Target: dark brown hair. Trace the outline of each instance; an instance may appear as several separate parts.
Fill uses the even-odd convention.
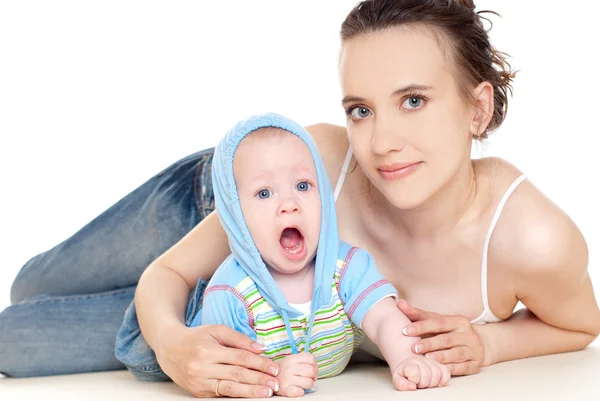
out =
[[[457,81],[459,89],[463,95],[470,95],[469,88],[487,80],[494,88],[494,110],[493,115],[486,129],[478,138],[487,138],[489,132],[499,127],[505,118],[508,104],[508,92],[512,93],[511,83],[516,74],[506,60],[508,55],[497,50],[492,46],[482,22],[482,13],[498,14],[492,11],[483,11],[475,12],[475,6],[472,0],[367,0],[359,3],[348,15],[341,28],[341,38],[343,42],[361,34],[375,32],[402,25],[412,24],[436,28],[444,34],[451,51],[458,73]]]

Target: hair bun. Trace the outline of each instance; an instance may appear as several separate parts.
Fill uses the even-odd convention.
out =
[[[475,5],[473,0],[450,0],[450,1],[455,3],[472,11],[476,10],[475,9]]]

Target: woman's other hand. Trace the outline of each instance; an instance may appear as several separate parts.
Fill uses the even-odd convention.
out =
[[[398,308],[413,322],[403,329],[403,334],[412,337],[424,337],[413,345],[412,349],[415,354],[423,355],[447,366],[453,376],[468,375],[478,373],[483,366],[487,366],[485,359],[484,344],[470,322],[466,317],[457,315],[453,316],[443,315],[421,310],[413,307],[403,300],[398,301]]]
[[[166,374],[177,384],[197,397],[212,397],[216,395],[232,397],[257,398],[271,397],[278,386],[278,378],[279,368],[277,364],[266,357],[260,356],[264,349],[248,337],[225,326],[217,325],[209,325],[192,328],[178,328],[165,332],[166,338],[161,342],[163,346],[156,353],[159,364]]]

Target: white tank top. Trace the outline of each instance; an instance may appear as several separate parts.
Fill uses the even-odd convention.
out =
[[[481,272],[481,287],[483,307],[482,313],[475,319],[470,322],[473,324],[481,324],[499,322],[503,320],[494,315],[489,306],[487,287],[487,264],[489,243],[496,224],[506,203],[510,196],[520,183],[526,179],[525,175],[521,175],[510,185],[504,194],[497,207],[487,232],[482,253]],[[352,148],[349,146],[334,192],[334,198],[336,202],[340,194],[353,155]]]

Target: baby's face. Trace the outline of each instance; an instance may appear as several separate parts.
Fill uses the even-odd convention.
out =
[[[299,272],[313,260],[316,253],[320,230],[321,214],[321,203],[317,181],[317,175],[311,153],[306,144],[295,135],[279,129],[267,128],[252,133],[242,140],[234,155],[234,174],[242,211],[251,235],[263,259],[269,268],[283,274],[293,274]]]

